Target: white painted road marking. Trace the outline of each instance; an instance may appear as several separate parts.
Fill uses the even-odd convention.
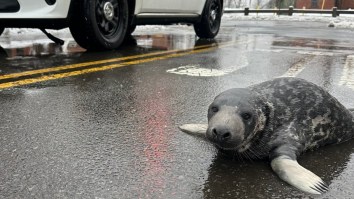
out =
[[[188,65],[170,69],[165,72],[181,75],[195,76],[206,77],[219,76],[223,76],[237,71],[248,66],[248,62],[247,58],[244,56],[240,58],[239,57],[238,62],[242,62],[235,66],[231,66],[225,67],[221,69],[204,68],[199,65],[200,64],[194,65]]]
[[[196,76],[222,76],[228,74],[223,71],[215,69],[202,68],[197,65],[186,65],[188,66],[183,66],[176,68],[174,68],[166,71],[169,73],[172,73],[181,75]]]
[[[305,64],[312,60],[315,56],[316,55],[310,55],[300,60],[290,67],[287,72],[286,72],[282,75],[279,77],[295,77],[303,71],[306,67],[306,65]]]

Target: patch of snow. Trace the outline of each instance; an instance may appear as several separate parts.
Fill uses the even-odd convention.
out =
[[[193,26],[191,25],[177,24],[173,24],[175,25],[141,25],[137,26],[133,34],[138,34],[142,33],[146,34],[147,31],[152,32],[161,32],[167,30],[174,29],[172,30],[176,33],[185,33],[189,31],[193,31]],[[188,31],[186,31],[187,29]]]
[[[329,26],[333,26],[339,28],[354,29],[354,14],[342,14],[334,19],[330,14],[308,14],[294,13],[293,16],[278,15],[271,13],[252,13],[248,16],[246,16],[242,13],[224,13],[222,20],[225,21],[231,21],[233,20],[246,21],[250,20],[257,21],[304,21],[327,22]],[[171,25],[167,26],[161,25],[147,25],[137,26],[135,33],[140,33],[150,31],[162,31],[167,30],[171,28],[176,32],[185,33],[187,28],[193,31],[193,26],[180,25],[179,24],[175,25]],[[25,28],[6,28],[2,36],[10,36],[14,39],[21,39],[25,36],[31,37],[34,35],[44,35],[39,29]],[[50,33],[57,37],[63,38],[64,37],[66,38],[71,36],[69,28],[58,30],[46,30]]]
[[[32,28],[6,28],[3,34],[6,35],[20,35],[37,34],[44,34],[41,30]],[[50,33],[54,35],[65,34],[70,34],[70,32],[69,28],[64,28],[66,29],[56,30],[46,30]]]
[[[252,13],[248,16],[246,16],[242,13],[225,13],[223,16],[223,20],[235,20],[246,21],[250,20],[257,21],[300,21],[307,22],[305,21],[311,22],[309,21],[320,22],[327,22],[328,24],[338,28],[343,28],[354,29],[354,13],[353,15],[347,14],[343,14],[335,18],[328,14],[306,14],[296,13],[292,16],[277,15],[272,13],[263,13],[255,14],[257,13]]]

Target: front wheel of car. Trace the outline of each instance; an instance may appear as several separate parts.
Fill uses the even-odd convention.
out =
[[[122,43],[126,34],[128,25],[128,5],[127,0],[83,0],[75,6],[69,27],[73,37],[80,46],[89,50],[106,50],[118,48]]]
[[[222,6],[220,0],[207,0],[202,14],[201,19],[200,21],[194,24],[194,29],[198,37],[203,38],[214,38],[218,33],[220,28],[222,12]]]
[[[5,29],[4,27],[0,27],[0,36],[1,36]]]

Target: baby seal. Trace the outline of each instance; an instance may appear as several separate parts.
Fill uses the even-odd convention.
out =
[[[238,156],[253,159],[269,158],[274,172],[283,180],[302,191],[314,194],[321,194],[328,190],[326,183],[317,175],[298,164],[297,159],[299,155],[308,150],[312,150],[325,145],[338,143],[346,141],[354,137],[354,116],[353,111],[346,108],[325,90],[314,84],[299,78],[278,78],[245,88],[234,88],[221,93],[216,97],[209,107],[208,112],[208,124],[186,124],[179,127],[183,132],[199,135],[203,135],[218,148],[224,151],[230,151]]]

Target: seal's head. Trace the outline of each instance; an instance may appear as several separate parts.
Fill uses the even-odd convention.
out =
[[[259,132],[262,131],[266,123],[267,117],[265,111],[265,104],[258,94],[255,93],[248,89],[238,88],[234,88],[226,91],[217,96],[209,107],[208,112],[208,127],[206,135],[208,139],[218,147],[225,150],[235,150],[239,152],[242,152],[248,149],[252,138]]]

